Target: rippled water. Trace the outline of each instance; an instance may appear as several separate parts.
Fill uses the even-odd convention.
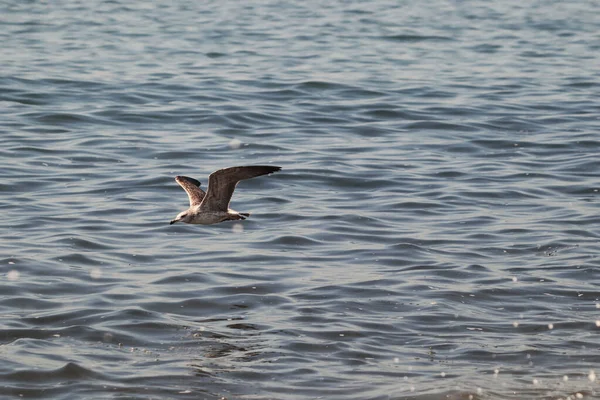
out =
[[[0,393],[6,397],[69,399],[309,399],[526,399],[593,398],[599,396],[600,352],[600,230],[599,7],[597,2],[436,1],[234,2],[62,1],[8,1],[0,5],[0,133],[0,208],[3,214],[0,247]],[[175,175],[193,176],[206,185],[208,174],[221,167],[253,164],[281,165],[283,172],[240,183],[232,207],[253,214],[247,221],[209,226],[169,225],[169,220],[188,206],[185,194],[173,179]]]

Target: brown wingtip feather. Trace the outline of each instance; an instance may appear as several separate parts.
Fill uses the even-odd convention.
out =
[[[266,166],[262,165],[264,166],[254,166],[256,167],[264,169],[264,173],[267,174],[273,173],[281,170],[282,168],[283,167],[275,166]]]
[[[257,175],[255,176],[266,175],[271,174],[279,171],[283,168],[279,166],[261,165],[256,166],[242,167],[243,168],[250,168],[255,171],[256,171]]]

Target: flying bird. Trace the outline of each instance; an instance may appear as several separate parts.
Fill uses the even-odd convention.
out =
[[[191,224],[200,224],[207,225],[232,220],[245,220],[251,214],[238,212],[229,208],[229,204],[234,191],[239,181],[273,173],[282,170],[277,166],[238,166],[218,170],[212,173],[209,177],[207,193],[200,189],[201,184],[198,180],[184,176],[178,176],[174,179],[186,192],[189,198],[190,206],[187,210],[180,213],[169,223],[183,222]]]

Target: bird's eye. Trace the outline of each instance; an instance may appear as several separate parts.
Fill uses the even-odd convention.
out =
[[[187,216],[187,214],[185,214],[180,217],[182,218],[186,218]]]

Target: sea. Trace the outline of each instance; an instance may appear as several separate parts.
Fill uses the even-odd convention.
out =
[[[434,0],[336,0],[330,1],[232,0],[5,0],[0,5],[0,399],[401,400],[567,400],[600,398],[600,5],[598,1]],[[230,206],[251,215],[250,219],[210,225],[168,224],[189,203],[186,194],[173,178],[180,175],[196,178],[206,191],[210,173],[222,168],[247,165],[281,166],[280,172],[239,182]]]

